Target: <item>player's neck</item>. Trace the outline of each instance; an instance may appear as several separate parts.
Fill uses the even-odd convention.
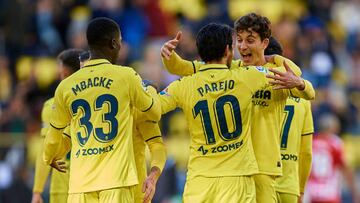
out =
[[[95,51],[91,50],[90,53],[91,59],[105,59],[111,62],[111,60],[108,54],[107,54],[103,52]]]
[[[206,62],[205,64],[222,64],[226,65],[227,64],[226,59],[227,58],[223,58],[219,60],[214,60]]]
[[[265,55],[264,55],[258,60],[259,61],[255,64],[252,65],[258,66],[262,66],[266,64],[267,63],[265,57]]]

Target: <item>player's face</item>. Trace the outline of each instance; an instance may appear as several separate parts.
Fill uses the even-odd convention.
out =
[[[267,62],[265,60],[264,51],[268,44],[269,40],[267,39],[261,40],[259,34],[255,32],[250,29],[251,30],[246,30],[238,31],[236,35],[237,47],[244,65],[263,65]]]

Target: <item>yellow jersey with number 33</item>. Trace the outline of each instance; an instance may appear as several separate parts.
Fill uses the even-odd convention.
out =
[[[108,61],[104,59],[94,59],[86,62],[83,68],[79,70],[61,82],[58,87],[55,93],[53,110],[50,124],[55,128],[62,129],[70,123],[70,131],[72,147],[71,150],[71,158],[69,188],[69,193],[79,193],[96,191],[119,187],[130,186],[138,184],[133,148],[132,137],[133,123],[132,108],[135,107],[143,112],[155,108],[151,110],[156,116],[160,116],[160,106],[154,100],[142,85],[142,81],[140,77],[134,70],[130,68],[113,65]]]
[[[183,110],[189,125],[191,140],[187,179],[199,176],[208,177],[237,176],[250,175],[258,173],[258,169],[251,141],[251,112],[252,108],[251,99],[256,90],[268,85],[268,81],[265,76],[266,69],[255,67],[251,67],[230,70],[226,65],[220,64],[209,64],[201,66],[198,73],[183,78],[170,84],[165,90],[160,93],[160,98],[162,109],[162,114],[179,107]]]

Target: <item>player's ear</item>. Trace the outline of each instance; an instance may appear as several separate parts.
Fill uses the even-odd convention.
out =
[[[269,43],[269,38],[265,38],[262,42],[263,49],[266,49],[268,47]]]
[[[112,38],[111,41],[111,49],[118,49],[119,47],[119,46],[116,39],[114,38]]]

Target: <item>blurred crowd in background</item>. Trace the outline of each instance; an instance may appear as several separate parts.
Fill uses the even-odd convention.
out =
[[[41,126],[40,113],[44,101],[52,96],[59,81],[58,77],[56,55],[65,48],[80,48],[86,50],[86,26],[91,18],[103,16],[112,18],[120,25],[123,42],[119,64],[133,67],[141,74],[142,78],[154,81],[160,90],[179,77],[169,74],[163,67],[160,56],[160,49],[163,43],[176,35],[177,30],[184,32],[177,51],[183,58],[190,60],[198,59],[195,42],[195,36],[200,27],[210,22],[219,22],[231,25],[239,17],[250,12],[256,12],[268,17],[272,23],[272,33],[282,44],[285,56],[297,63],[302,69],[304,77],[312,82],[317,91],[316,99],[312,103],[313,115],[316,129],[318,119],[327,112],[338,117],[339,127],[337,134],[345,141],[346,158],[359,177],[360,162],[360,97],[360,0],[200,0],[17,0],[0,0],[0,193],[1,199],[12,198],[21,202],[30,202],[35,158],[39,141],[39,134]],[[188,151],[188,131],[185,119],[179,110],[163,117],[161,126],[169,157],[164,173],[159,182],[154,202],[176,202],[180,200],[185,180]],[[343,196],[346,198],[346,188]]]

